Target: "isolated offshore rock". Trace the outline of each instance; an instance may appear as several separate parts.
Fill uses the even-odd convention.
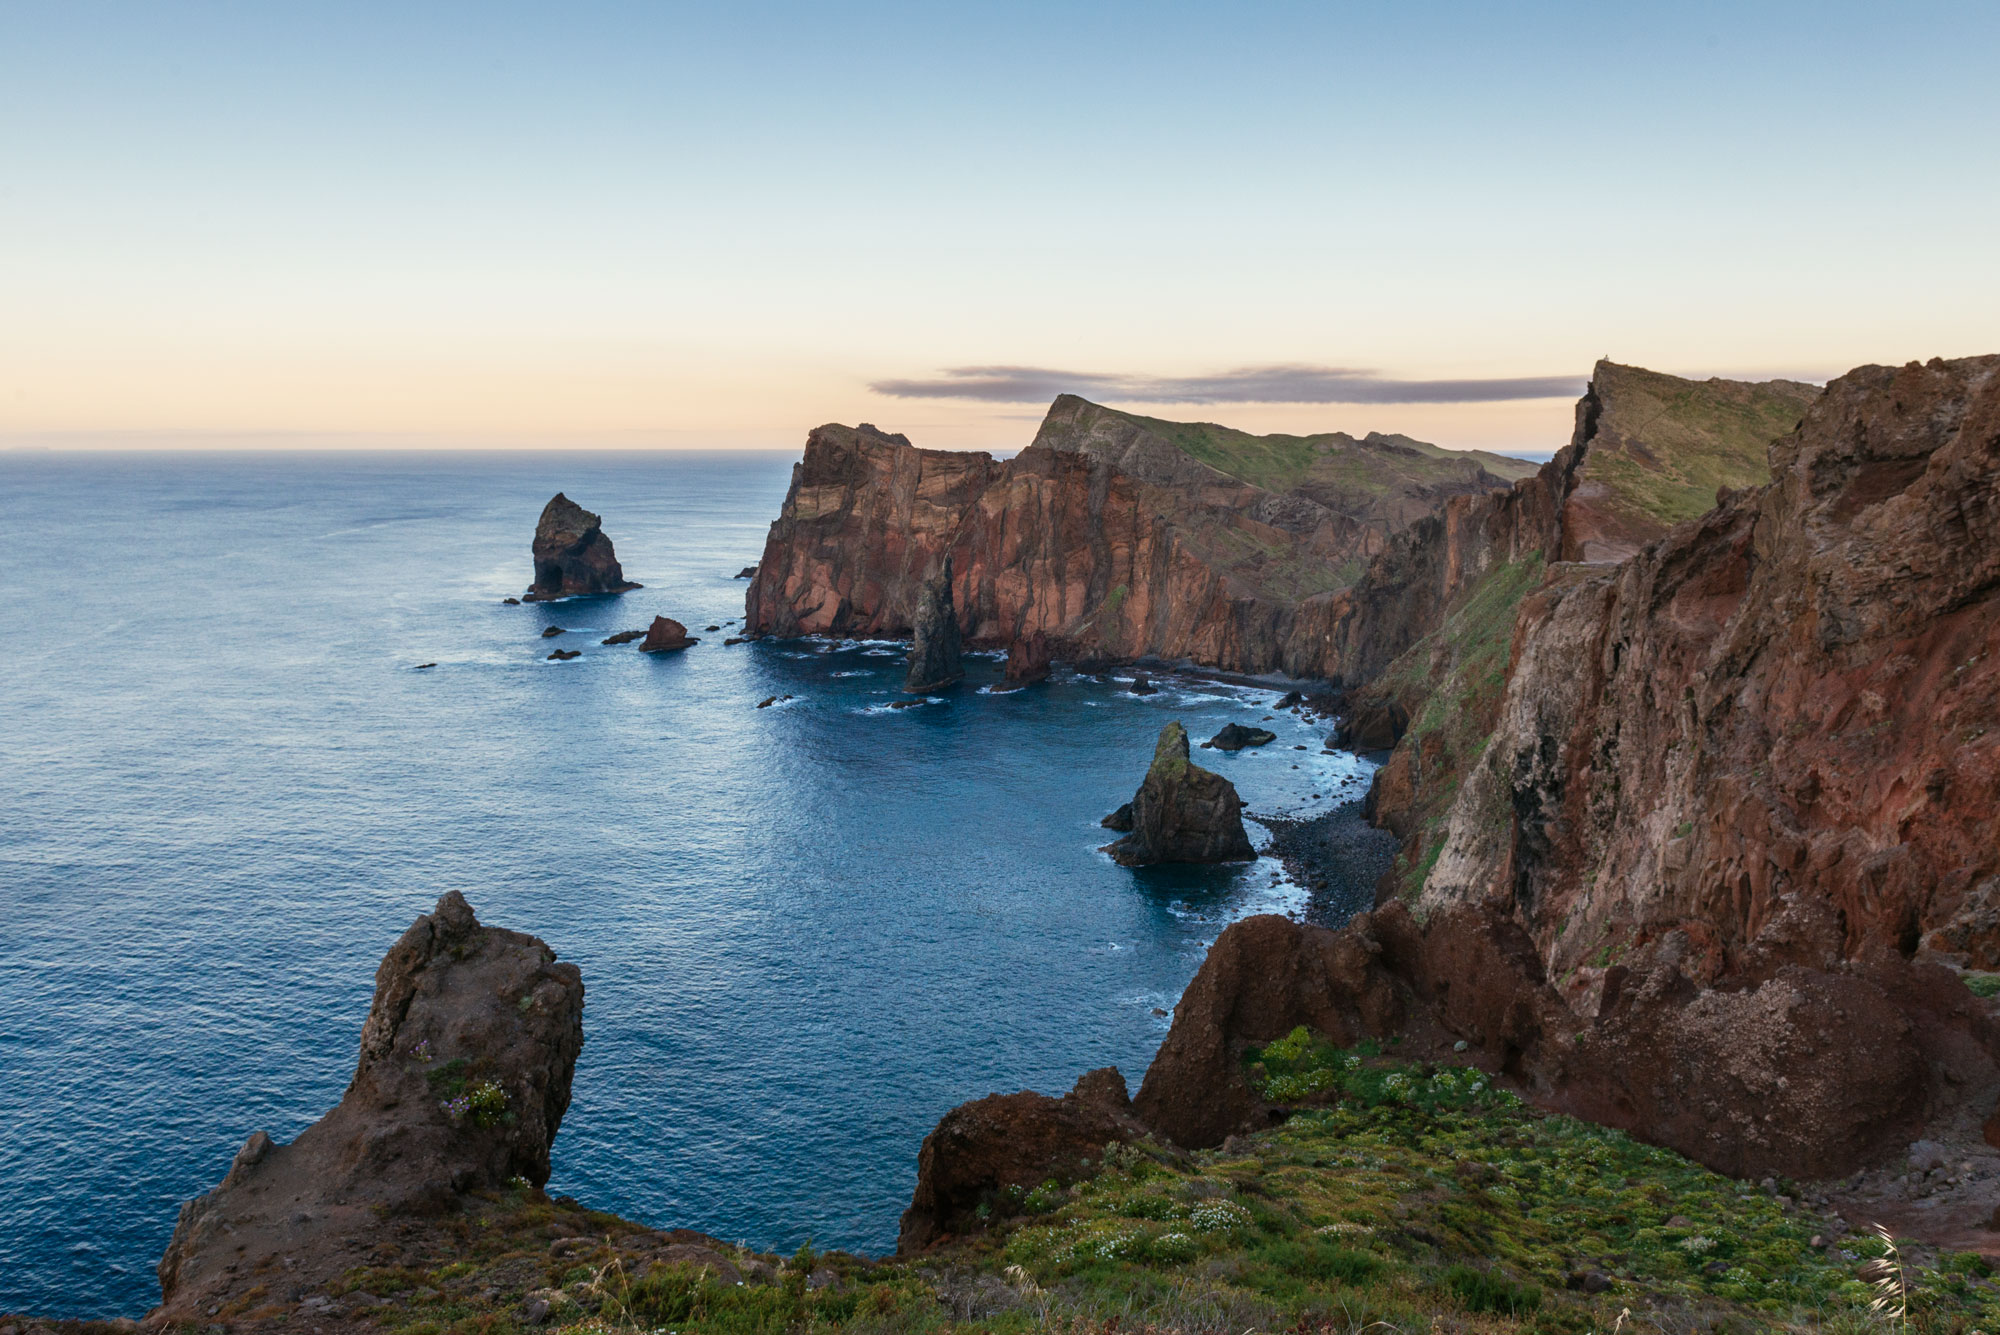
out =
[[[601,641],[601,644],[608,646],[622,645],[644,638],[648,632],[644,630],[628,630],[615,633]]]
[[[1268,730],[1231,723],[1222,728],[1208,741],[1203,744],[1204,748],[1210,748],[1233,752],[1244,748],[1261,746],[1275,740],[1275,734]]]
[[[185,1205],[159,1267],[164,1321],[196,1320],[247,1292],[282,1260],[288,1285],[320,1286],[365,1263],[388,1218],[447,1210],[469,1192],[503,1187],[516,1176],[539,1186],[550,1176],[550,1147],[569,1104],[573,1071],[582,1045],[583,986],[579,972],[533,936],[480,925],[461,894],[452,890],[403,934],[377,970],[374,1000],[362,1030],[356,1073],[339,1105],[286,1146],[260,1131],[250,1137],[218,1187]]]
[[[923,584],[912,620],[913,640],[904,687],[905,692],[923,694],[953,684],[962,678],[961,638],[953,604],[951,558],[947,555],[936,573]]]
[[[609,538],[602,532],[600,516],[587,511],[559,492],[546,506],[540,518],[532,546],[535,579],[524,597],[530,602],[572,596],[616,593],[642,587],[625,579]]]
[[[1050,673],[1054,648],[1048,636],[1038,631],[1015,639],[1009,646],[1004,671],[1006,681],[1024,685],[1046,679]]]
[[[688,636],[685,625],[664,616],[656,616],[645,633],[644,638],[638,647],[642,653],[658,653],[682,650],[699,643],[699,639]]]
[[[1150,768],[1131,804],[1133,831],[1104,850],[1123,865],[1143,865],[1166,862],[1211,863],[1253,859],[1255,855],[1241,820],[1242,802],[1228,779],[1190,763],[1188,738],[1183,726],[1176,720],[1162,728]]]
[[[898,1252],[904,1256],[921,1251],[950,1235],[976,1231],[986,1226],[977,1211],[986,1205],[989,1217],[1007,1212],[1006,1190],[1029,1191],[1052,1179],[1063,1183],[1094,1171],[1110,1144],[1145,1138],[1146,1130],[1134,1117],[1124,1078],[1114,1066],[1089,1072],[1061,1100],[1033,1092],[989,1096],[952,1108],[925,1139],[919,1152],[917,1186],[901,1221]]]

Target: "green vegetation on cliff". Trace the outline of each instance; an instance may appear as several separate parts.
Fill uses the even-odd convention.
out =
[[[1516,612],[1523,598],[1542,583],[1545,566],[1540,554],[1495,566],[1469,587],[1438,628],[1401,655],[1370,690],[1369,694],[1399,700],[1412,719],[1384,779],[1407,786],[1407,819],[1422,836],[1397,856],[1398,896],[1413,900],[1442,848],[1442,822],[1468,768],[1486,747],[1504,698]]]
[[[1627,518],[1664,528],[1701,515],[1714,506],[1718,489],[1761,485],[1769,480],[1768,449],[1771,442],[1793,431],[1820,390],[1815,386],[1783,380],[1755,383],[1718,380],[1695,381],[1605,361],[1595,367],[1592,386],[1602,407],[1596,432],[1577,478],[1579,484],[1599,483],[1610,492],[1604,507]]]
[[[1257,435],[1215,423],[1173,421],[1102,408],[1104,412],[1157,435],[1185,453],[1230,476],[1276,492],[1309,489],[1312,483],[1373,495],[1386,494],[1398,481],[1421,480],[1446,481],[1478,467],[1507,482],[1532,474],[1540,465],[1483,451],[1455,451],[1406,436],[1375,433],[1361,439],[1343,432]]]
[[[760,1335],[788,1332],[1089,1332],[1393,1331],[1584,1332],[1730,1330],[1959,1335],[2000,1322],[2000,1291],[1976,1256],[1903,1250],[1911,1315],[1901,1324],[1869,1311],[1877,1292],[1856,1273],[1885,1248],[1798,1207],[1782,1183],[1760,1191],[1607,1129],[1532,1109],[1473,1068],[1399,1063],[1370,1044],[1343,1052],[1303,1029],[1246,1057],[1251,1078],[1294,1111],[1277,1129],[1191,1156],[1149,1144],[1110,1147],[1093,1177],[993,1200],[991,1231],[918,1258],[877,1262],[842,1254],[760,1258],[722,1246],[733,1273],[635,1256],[636,1225],[523,1191],[491,1200],[458,1223],[459,1252],[441,1266],[355,1270],[343,1290],[384,1300],[370,1312],[380,1327],[408,1335],[500,1334],[526,1328],[526,1304],[539,1300],[556,1331]]]

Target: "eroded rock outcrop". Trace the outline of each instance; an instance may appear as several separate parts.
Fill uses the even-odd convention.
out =
[[[618,593],[642,587],[625,579],[609,538],[603,533],[599,516],[585,510],[560,492],[544,507],[532,545],[534,580],[524,597],[529,602],[576,596]]]
[[[1251,747],[1259,747],[1275,740],[1275,734],[1269,730],[1233,723],[1224,725],[1209,741],[1203,743],[1204,749],[1216,749],[1232,752]]]
[[[953,606],[951,557],[947,553],[940,569],[923,583],[912,619],[912,644],[903,690],[908,693],[923,694],[950,686],[963,678],[961,637]]]
[[[468,1192],[501,1187],[517,1176],[539,1186],[549,1177],[551,1145],[570,1100],[571,1079],[582,1044],[583,987],[579,973],[535,937],[482,925],[456,890],[407,930],[381,963],[353,1080],[338,1105],[290,1144],[278,1145],[261,1131],[250,1137],[217,1187],[185,1205],[159,1267],[164,1321],[201,1320],[281,1273],[290,1287],[322,1285],[365,1262],[387,1219],[444,1212]]]
[[[1105,849],[1119,863],[1130,866],[1171,862],[1212,863],[1253,859],[1255,854],[1241,820],[1242,803],[1233,785],[1224,777],[1191,764],[1186,729],[1177,721],[1168,723],[1159,734],[1153,761],[1131,804],[1132,831]]]
[[[1913,971],[1901,961],[1834,973],[1790,966],[1759,982],[1731,989],[1698,989],[1667,962],[1644,976],[1623,975],[1612,1004],[1595,1018],[1578,1015],[1552,985],[1531,936],[1516,919],[1486,906],[1456,905],[1419,925],[1403,905],[1393,904],[1335,931],[1272,917],[1251,918],[1226,930],[1189,986],[1134,1106],[1150,1128],[1186,1147],[1212,1146],[1231,1133],[1265,1125],[1276,1112],[1256,1098],[1243,1074],[1242,1051],[1305,1025],[1346,1046],[1367,1037],[1398,1037],[1403,1055],[1474,1061],[1515,1080],[1537,1101],[1660,1143],[1732,1175],[1810,1178],[1841,1174],[1908,1144],[1925,1117],[1928,1066],[1947,1057],[1974,1080],[1992,1065],[1966,1037],[1979,1027],[1974,1000],[1941,968]]]
[[[911,1204],[902,1217],[897,1251],[903,1255],[919,1252],[951,1236],[978,1231],[986,1225],[976,1212],[985,1205],[989,1215],[1007,1213],[1006,1191],[1028,1192],[1050,1180],[1066,1182],[1089,1174],[1111,1144],[1145,1138],[1147,1130],[1134,1119],[1124,1077],[1114,1067],[1088,1072],[1061,1100],[1032,1092],[988,1096],[951,1109],[924,1141],[919,1154],[917,1183]]]

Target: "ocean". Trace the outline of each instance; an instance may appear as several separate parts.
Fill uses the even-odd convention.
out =
[[[549,1189],[657,1226],[695,1228],[762,1248],[891,1250],[923,1135],[954,1104],[994,1091],[1064,1091],[1084,1069],[1116,1063],[1136,1087],[1207,944],[1234,918],[1305,905],[1269,858],[1242,867],[1123,870],[1101,854],[1101,816],[1132,796],[1163,723],[1178,717],[1195,737],[1268,714],[1274,690],[1168,676],[1146,697],[1117,677],[1077,677],[998,694],[999,661],[981,657],[964,686],[896,712],[903,652],[893,644],[777,640],[724,648],[794,458],[789,453],[111,454],[0,454],[0,528],[7,553],[0,832],[0,1311],[136,1317],[159,1299],[154,1268],[182,1201],[214,1185],[251,1131],[289,1140],[340,1099],[383,952],[446,889],[461,890],[485,922],[535,934],[583,969],[586,1039]],[[1324,731],[1279,714],[1272,746],[1200,759],[1234,779],[1253,813],[1314,814],[1366,790],[1368,762],[1320,750]],[[535,519],[557,489],[599,513],[638,592],[522,607]],[[704,642],[659,658],[597,642],[665,613]]]

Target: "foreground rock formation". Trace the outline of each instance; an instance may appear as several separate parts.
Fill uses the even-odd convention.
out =
[[[1213,863],[1254,859],[1255,854],[1242,823],[1240,798],[1229,779],[1192,765],[1186,731],[1177,720],[1162,728],[1150,767],[1130,806],[1131,832],[1105,849],[1119,863],[1130,866],[1172,862]]]
[[[1297,636],[1315,633],[1327,618],[1300,610],[1353,582],[1373,555],[1448,497],[1483,495],[1534,469],[1518,461],[1446,451],[1399,436],[1253,437],[1221,427],[1141,418],[1065,396],[1057,399],[1031,446],[1006,464],[981,454],[923,450],[869,425],[813,430],[747,597],[747,624],[755,634],[904,635],[910,631],[924,575],[951,557],[956,622],[974,644],[1007,647],[1040,635],[1046,658],[1128,659],[1153,654],[1246,671],[1268,671],[1302,656],[1318,666],[1326,655]]]
[[[534,580],[524,597],[528,602],[575,596],[617,593],[642,587],[625,579],[609,538],[602,531],[600,518],[559,493],[544,507],[532,545]]]
[[[942,689],[963,678],[961,637],[953,606],[951,558],[947,554],[940,570],[924,582],[912,620],[912,644],[903,690],[914,695]]]
[[[550,1176],[550,1147],[569,1103],[572,1073],[582,1045],[583,988],[579,973],[535,937],[481,925],[455,890],[409,928],[381,963],[353,1080],[338,1106],[287,1146],[260,1131],[249,1138],[218,1187],[185,1205],[159,1268],[163,1299],[155,1321],[204,1321],[217,1306],[248,1315],[283,1313],[293,1291],[323,1285],[367,1260],[388,1219],[441,1214],[469,1192],[501,1188],[517,1176],[539,1186]]]
[[[990,1209],[1003,1192],[1027,1193],[1048,1181],[1066,1182],[1087,1174],[1100,1163],[1107,1145],[1142,1138],[1148,1133],[1134,1118],[1125,1079],[1114,1067],[1088,1072],[1061,1100],[1033,1092],[989,1096],[954,1108],[926,1138],[919,1153],[917,1186],[901,1221],[898,1251],[902,1256],[925,1250],[957,1234],[977,1231],[982,1225],[975,1212],[983,1205]]]

